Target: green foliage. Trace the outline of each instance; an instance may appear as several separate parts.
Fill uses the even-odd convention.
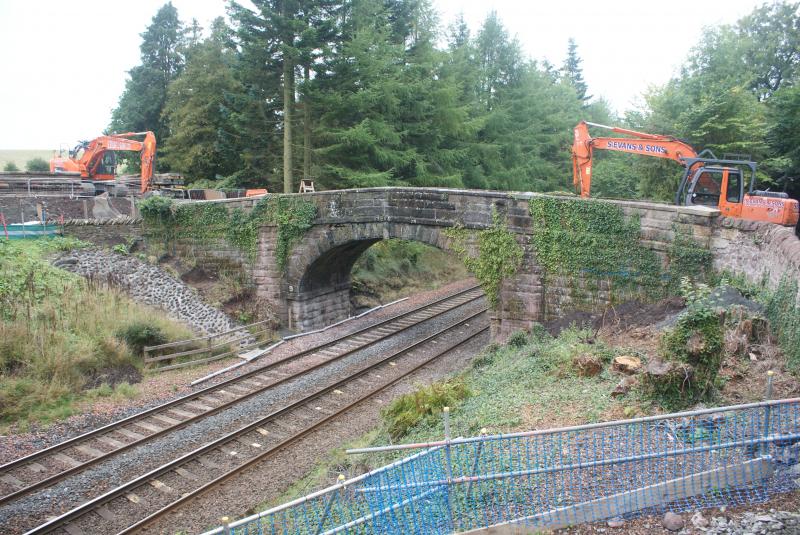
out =
[[[530,342],[530,338],[526,332],[522,330],[517,330],[509,336],[507,344],[511,347],[518,348],[522,348]]]
[[[607,283],[613,300],[623,291],[638,293],[647,298],[662,294],[661,272],[659,260],[653,251],[640,244],[640,224],[637,218],[625,218],[621,208],[615,205],[593,201],[534,197],[529,202],[534,232],[532,238],[537,263],[543,267],[546,282],[562,276],[566,281],[574,281],[580,277],[587,281],[587,288],[572,287],[573,298],[579,300],[590,299],[602,280]]]
[[[792,280],[788,277],[783,277],[775,291],[769,292],[766,301],[765,315],[769,321],[772,332],[776,334],[779,343],[787,357],[789,368],[795,370],[800,369],[800,307],[798,307],[798,287],[797,282]]]
[[[111,248],[112,252],[123,255],[128,255],[129,253],[128,248],[123,244],[118,244],[116,245],[115,245]]]
[[[697,243],[688,232],[676,226],[673,228],[674,236],[668,251],[669,265],[668,272],[670,289],[672,293],[679,293],[682,278],[688,277],[691,284],[708,282],[713,272],[712,266],[713,254],[710,250]]]
[[[577,45],[573,37],[568,39],[568,50],[567,57],[562,68],[561,74],[564,78],[575,90],[580,101],[586,101],[590,99],[592,95],[587,95],[587,91],[588,87],[583,78],[582,69],[580,65],[582,61],[577,53]]]
[[[381,412],[389,434],[394,441],[402,438],[408,433],[409,429],[424,422],[429,423],[440,417],[444,407],[454,408],[471,395],[470,390],[462,380],[450,380],[431,384],[427,386],[421,386],[411,393],[400,396]]]
[[[241,88],[233,73],[234,52],[226,46],[223,31],[216,31],[209,39],[192,47],[187,53],[188,58],[184,71],[169,85],[167,99],[163,112],[172,133],[163,145],[165,153],[161,160],[174,169],[179,169],[191,181],[202,179],[212,180],[219,176],[227,176],[238,170],[239,156],[234,140],[228,133],[231,129],[231,117],[226,105],[226,95],[239,92]],[[224,26],[224,22],[220,20],[214,24]]]
[[[44,158],[36,157],[31,159],[26,162],[26,172],[37,172],[48,173],[50,170],[49,162],[47,162]]]
[[[9,161],[4,165],[3,170],[5,172],[19,172],[19,169],[15,162]]]
[[[166,343],[169,340],[159,326],[144,322],[136,322],[125,326],[116,331],[115,336],[126,343],[131,350],[136,355],[141,355],[145,346],[152,346]]]
[[[509,231],[500,214],[496,212],[493,215],[493,226],[487,229],[476,232],[474,239],[477,245],[477,257],[469,253],[467,240],[468,236],[466,230],[462,228],[453,228],[445,230],[445,235],[453,240],[452,249],[462,260],[467,269],[478,279],[491,306],[497,306],[500,288],[504,279],[513,275],[521,265],[524,253],[523,248],[517,243],[515,235]]]
[[[680,317],[675,327],[664,335],[661,341],[661,353],[665,361],[672,364],[671,372],[663,375],[645,374],[645,387],[667,410],[678,410],[691,406],[700,401],[711,401],[715,393],[716,382],[723,355],[724,343],[723,312],[697,303],[688,308]]]

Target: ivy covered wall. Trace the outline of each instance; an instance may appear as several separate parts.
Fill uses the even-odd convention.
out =
[[[144,222],[146,235],[153,240],[163,240],[164,248],[171,249],[181,245],[204,249],[212,249],[222,243],[232,248],[240,254],[245,263],[252,265],[256,261],[260,227],[264,225],[275,225],[277,229],[276,259],[280,268],[284,267],[291,248],[311,226],[317,212],[316,205],[300,197],[284,196],[271,196],[258,200],[251,209],[237,207],[231,208],[225,203],[215,202],[177,203],[166,197],[152,197],[145,200],[139,206]]]

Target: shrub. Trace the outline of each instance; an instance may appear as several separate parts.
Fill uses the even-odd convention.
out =
[[[14,162],[10,161],[5,164],[5,165],[3,169],[4,172],[19,172],[19,168],[18,167]]]
[[[670,410],[676,410],[690,406],[697,402],[711,399],[715,392],[716,380],[720,368],[724,347],[724,329],[723,325],[724,313],[705,306],[690,306],[679,319],[674,329],[665,333],[661,341],[661,350],[663,362],[651,364],[645,376],[644,386],[661,405]]]
[[[167,342],[167,338],[159,327],[146,323],[133,323],[117,331],[116,337],[125,342],[134,354],[142,354],[144,347],[162,344]]]
[[[775,291],[770,293],[766,301],[765,314],[770,323],[770,327],[775,334],[781,347],[786,354],[789,368],[793,370],[800,368],[800,309],[797,305],[798,286],[796,281],[791,281],[788,277],[783,277]]]
[[[463,380],[450,380],[431,384],[427,386],[421,386],[413,392],[400,397],[393,402],[382,413],[388,431],[393,440],[398,440],[407,434],[411,428],[423,422],[431,421],[441,413],[444,407],[452,407],[472,394]]]
[[[509,347],[519,348],[523,347],[529,343],[529,338],[527,333],[522,330],[518,330],[511,334],[509,338],[507,343]]]
[[[127,247],[123,244],[117,244],[112,247],[112,252],[123,255],[127,255],[128,251]]]
[[[47,161],[40,157],[36,157],[27,161],[26,166],[26,170],[29,172],[49,172],[50,168],[50,165]]]

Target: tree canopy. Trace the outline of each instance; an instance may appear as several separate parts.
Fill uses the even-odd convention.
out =
[[[141,63],[134,67],[112,118],[110,130],[156,131],[161,164],[186,175],[189,180],[240,186],[266,186],[272,191],[295,190],[300,177],[314,179],[320,188],[390,185],[443,186],[513,190],[562,191],[571,189],[570,149],[573,126],[582,119],[678,137],[721,156],[727,153],[745,154],[760,162],[760,185],[797,193],[800,155],[796,125],[800,115],[800,20],[797,3],[779,2],[763,5],[734,24],[707,28],[674,78],[643,95],[643,106],[618,117],[602,97],[593,95],[583,75],[583,64],[576,41],[569,39],[561,67],[528,58],[494,11],[473,32],[460,17],[444,28],[429,0],[254,0],[245,5],[229,0],[228,17],[203,30],[195,20],[184,26],[171,2],[162,7],[142,35]],[[594,171],[594,193],[603,196],[671,200],[682,170],[672,162],[626,155],[597,153]]]

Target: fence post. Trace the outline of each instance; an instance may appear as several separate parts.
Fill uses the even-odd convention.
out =
[[[223,525],[223,534],[226,535],[231,535],[230,522],[230,518],[226,516],[225,516],[220,519]]]
[[[771,415],[771,405],[766,405],[765,410],[763,438],[765,439],[769,436],[769,432]],[[765,397],[764,401],[770,401],[772,396],[773,381],[774,371],[770,370],[767,373],[767,383]],[[764,441],[759,448],[762,456],[766,455],[768,450],[768,446],[766,441]]]
[[[324,525],[330,513],[331,507],[332,509],[333,502],[336,497],[336,493],[333,491],[327,501],[325,508],[314,533],[317,535],[323,532]],[[340,487],[340,491],[344,498],[344,492],[345,488],[344,483],[346,478],[345,478],[344,474],[339,474],[337,479],[337,483]]]
[[[450,429],[450,408],[446,406],[443,410],[445,445],[446,468],[447,484],[446,490],[447,502],[447,509],[450,526],[451,531],[455,532],[453,509],[451,493],[452,485],[452,473],[451,450],[450,442],[451,438]]]
[[[479,462],[482,451],[483,441],[479,441],[477,445],[477,449],[474,461],[472,466],[470,475],[475,476],[477,472]],[[466,493],[467,501],[470,497],[474,481],[470,480],[467,486]],[[487,429],[483,427],[480,431],[480,436],[485,437],[487,433]]]

